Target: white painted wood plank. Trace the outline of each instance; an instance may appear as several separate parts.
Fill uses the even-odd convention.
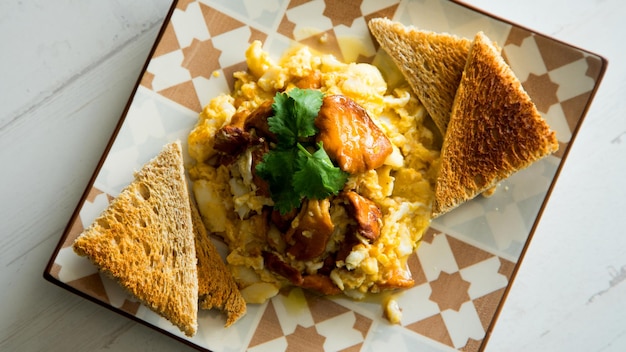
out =
[[[44,281],[41,275],[120,115],[170,4],[167,0],[111,1],[31,1],[0,1],[0,224],[0,325],[0,350],[165,351],[189,349],[184,345]],[[605,351],[626,351],[626,238],[623,234],[626,227],[626,186],[626,62],[621,38],[626,30],[626,2],[615,0],[581,1],[519,1],[467,0],[471,4],[522,25],[608,57],[610,66],[564,169],[487,347],[488,351],[566,350]]]
[[[93,6],[66,1],[54,3],[55,9],[50,8],[53,2],[28,3],[8,13],[3,11],[18,4],[3,2],[0,11],[0,28],[24,29],[37,26],[41,19],[54,15],[54,21],[70,23],[84,16],[72,34],[68,25],[54,33],[64,34],[71,50],[65,53],[28,51],[45,44],[56,35],[52,33],[34,38],[30,44],[9,43],[10,47],[27,52],[8,58],[3,55],[2,88],[2,126],[0,130],[0,162],[2,166],[0,193],[1,234],[0,239],[0,280],[3,284],[0,295],[0,351],[58,351],[141,350],[162,351],[185,350],[185,345],[46,282],[42,277],[43,270],[116,124],[145,61],[169,6],[169,2],[136,1],[127,5],[116,2],[93,2]],[[4,63],[17,64],[11,74]],[[5,32],[1,40],[4,49],[7,42]],[[54,62],[49,68],[43,62]],[[26,77],[30,81],[21,86]]]
[[[160,24],[171,2],[167,0],[149,0],[124,2],[112,1],[82,1],[59,0],[55,1],[0,1],[0,41],[3,53],[2,64],[0,69],[3,91],[0,97],[0,105],[3,106],[0,116],[0,128],[17,118],[37,107],[33,102],[41,102],[52,97],[68,82],[83,74],[112,52],[124,45],[140,34]]]

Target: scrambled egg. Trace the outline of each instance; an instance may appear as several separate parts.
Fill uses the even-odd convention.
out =
[[[208,230],[224,239],[229,247],[227,263],[248,303],[261,303],[277,294],[282,287],[293,285],[293,281],[268,267],[267,251],[274,253],[281,263],[305,276],[323,277],[322,284],[331,287],[330,293],[341,292],[350,297],[361,300],[366,293],[413,286],[413,281],[407,263],[407,257],[415,251],[424,232],[430,224],[430,212],[436,171],[439,160],[440,143],[431,126],[426,111],[405,83],[389,88],[377,66],[361,63],[342,63],[332,56],[315,53],[306,47],[292,48],[276,63],[257,40],[246,51],[248,71],[235,73],[235,90],[230,94],[223,94],[212,99],[199,116],[198,123],[188,136],[189,153],[196,163],[189,170],[193,183],[193,191]],[[329,207],[334,230],[323,256],[310,260],[298,260],[284,252],[288,244],[282,231],[268,221],[266,209],[271,209],[273,202],[269,197],[259,194],[253,180],[253,154],[248,149],[230,163],[219,163],[215,147],[215,134],[241,111],[254,111],[277,94],[313,79],[320,84],[317,88],[326,95],[337,94],[347,96],[363,107],[392,143],[393,152],[385,159],[384,165],[376,169],[350,175],[343,191],[353,191],[375,203],[381,211],[380,236],[371,242],[359,238],[346,255],[336,260],[332,260],[353,227],[353,222],[341,202],[331,199]]]

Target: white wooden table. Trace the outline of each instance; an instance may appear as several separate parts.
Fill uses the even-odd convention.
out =
[[[0,351],[144,351],[178,351],[190,348],[45,281],[41,274],[100,157],[124,107],[171,3],[167,0],[105,1],[29,1],[3,0],[0,6]],[[472,5],[519,24],[607,57],[610,65],[569,156],[492,335],[487,351],[626,351],[626,174],[626,51],[623,44],[626,31],[626,2],[621,0],[559,1],[527,0],[521,1],[467,0]]]

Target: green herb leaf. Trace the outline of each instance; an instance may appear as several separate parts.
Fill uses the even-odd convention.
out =
[[[271,132],[277,134],[279,146],[285,148],[294,147],[297,142],[302,139],[313,136],[317,133],[317,129],[314,124],[315,119],[322,104],[323,93],[319,91],[310,89],[303,90],[298,88],[294,88],[287,93],[276,93],[272,107],[274,111],[274,115],[268,119],[268,124]]]
[[[295,108],[293,99],[290,99],[286,93],[276,93],[272,107],[275,115],[268,118],[268,123],[270,131],[276,135],[278,139],[278,144],[280,147],[287,148],[294,146],[297,141],[297,130],[296,119],[292,118]]]
[[[312,146],[312,153],[303,146],[306,140],[319,132],[314,123],[322,104],[323,93],[316,90],[294,88],[287,93],[277,93],[272,104],[274,115],[268,119],[269,129],[279,138],[276,147],[265,154],[261,163],[257,164],[256,171],[259,176],[268,182],[272,199],[277,210],[284,214],[299,206],[303,197],[311,199],[323,199],[340,191],[347,180],[349,174],[334,166],[324,149],[322,143],[318,143],[316,147]]]
[[[270,187],[271,196],[275,207],[283,214],[300,205],[301,195],[294,191],[293,180],[292,176],[295,172],[296,160],[298,156],[298,150],[293,148],[284,150],[279,149],[275,149],[265,154],[261,163],[257,164],[256,169],[257,175],[267,181]]]
[[[294,99],[294,115],[296,119],[297,129],[297,134],[299,138],[304,138],[314,136],[318,131],[314,124],[315,119],[318,114],[322,104],[323,93],[319,91],[310,89],[303,90],[298,88],[294,88],[289,93],[290,98]]]
[[[312,154],[298,143],[299,151],[296,161],[296,170],[293,176],[293,182],[294,190],[303,196],[310,199],[323,199],[336,194],[340,191],[348,178],[348,174],[339,168],[335,167],[325,151],[321,142],[317,144],[318,149]]]

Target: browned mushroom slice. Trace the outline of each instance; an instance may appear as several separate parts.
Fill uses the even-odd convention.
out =
[[[248,109],[242,108],[241,108],[237,110],[235,114],[231,117],[229,125],[240,129],[245,130],[245,123],[249,117],[251,113]]]
[[[286,233],[289,229],[293,220],[298,214],[298,209],[294,208],[286,214],[281,214],[279,210],[273,208],[270,217],[271,220],[281,233]]]
[[[262,144],[264,139],[271,140],[275,140],[275,135],[269,131],[269,126],[266,120],[273,114],[272,107],[272,101],[267,101],[251,112],[246,109],[240,109],[232,116],[229,124],[222,127],[215,133],[215,140],[214,149],[221,154],[221,164],[228,164],[232,162],[242,153],[247,149],[256,144]],[[251,129],[255,129],[256,135],[250,132]],[[261,148],[260,151],[266,151],[266,148]]]
[[[324,295],[335,295],[341,293],[341,289],[335,285],[333,281],[327,276],[316,274],[309,275],[303,276],[303,280],[300,286],[306,289],[318,292]]]
[[[262,254],[265,267],[271,271],[284,277],[294,285],[326,295],[333,295],[341,293],[341,291],[332,281],[328,276],[317,274],[303,275],[295,268],[291,266],[280,258],[277,254],[266,251],[265,250]]]
[[[348,200],[349,204],[347,208],[349,213],[355,220],[357,224],[356,229],[357,233],[371,243],[379,237],[382,223],[382,214],[380,208],[372,201],[364,197],[353,191],[348,191],[343,193],[343,196]]]
[[[253,128],[256,130],[257,136],[262,137],[268,140],[274,142],[277,140],[275,134],[269,130],[268,118],[274,115],[272,106],[273,100],[268,100],[260,105],[249,115],[245,121],[244,125],[244,129],[248,131]]]
[[[331,95],[325,97],[315,122],[315,126],[319,129],[318,140],[322,142],[325,150],[331,159],[338,163],[340,168],[345,171],[353,174],[380,167],[392,152],[392,146],[389,140],[383,132],[371,119],[365,110],[350,98],[342,95]]]
[[[362,242],[358,238],[354,229],[355,225],[349,225],[348,229],[342,242],[341,243],[339,248],[335,255],[335,262],[344,262],[352,251],[354,246]]]
[[[329,210],[331,202],[327,199],[321,200],[312,199],[304,202],[302,208],[296,218],[293,220],[292,225],[285,235],[286,242],[291,245],[287,252],[298,260],[310,260],[322,255],[331,236],[334,229]]]
[[[303,282],[303,278],[300,272],[295,268],[294,268],[281,259],[277,254],[267,251],[262,252],[262,256],[264,260],[264,266],[271,271],[276,273],[286,278],[295,285],[301,285]]]
[[[235,157],[245,151],[252,142],[253,138],[249,133],[238,127],[233,125],[226,125],[218,130],[215,135],[215,140],[214,149],[221,153]]]

